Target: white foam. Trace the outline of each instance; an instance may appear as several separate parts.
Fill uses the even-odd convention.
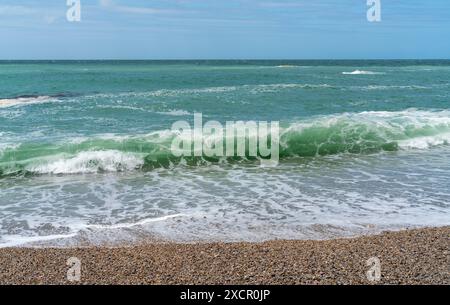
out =
[[[370,86],[356,87],[352,87],[354,88],[358,88],[368,90],[381,90],[400,89],[430,89],[430,87],[415,85],[407,85],[403,86],[397,85],[368,85]]]
[[[163,89],[146,93],[142,93],[137,95],[163,96],[174,96],[182,94],[192,94],[213,93],[220,93],[225,92],[234,91],[238,88],[235,86],[225,86],[221,87],[207,87],[203,88],[183,89]]]
[[[100,244],[112,242],[130,242],[146,236],[178,241],[258,241],[278,238],[326,238],[331,235],[341,237],[349,233],[358,233],[361,228],[360,224],[371,224],[377,227],[400,225],[448,224],[448,171],[433,175],[437,169],[448,163],[444,153],[438,164],[423,158],[423,154],[411,154],[404,164],[397,155],[386,154],[380,157],[345,158],[304,165],[297,163],[284,163],[274,168],[240,167],[224,170],[219,167],[185,169],[177,168],[170,172],[153,171],[137,175],[133,173],[77,176],[71,177],[40,177],[25,185],[15,183],[2,189],[1,203],[15,202],[14,206],[0,205],[0,213],[14,222],[1,228],[0,246],[18,244],[28,241],[46,245],[69,245],[78,246],[77,242]],[[329,232],[319,225],[335,227],[335,232]],[[46,235],[56,233],[60,235],[28,238],[28,236]],[[66,239],[47,242],[46,241],[60,238]],[[417,167],[411,172],[411,164]]]
[[[130,106],[122,105],[96,105],[97,108],[110,109],[130,110],[136,111],[147,112],[148,112],[147,110],[143,108]]]
[[[2,156],[2,154],[3,154],[5,150],[10,149],[17,149],[20,145],[21,144],[9,143],[0,143],[0,156]]]
[[[30,236],[12,235],[2,236],[0,244],[0,248],[11,247],[16,247],[26,245],[32,245],[34,244],[39,245],[39,243],[48,242],[56,240],[60,240],[69,239],[73,238],[77,236],[82,232],[89,230],[117,230],[131,228],[139,226],[144,226],[148,224],[164,221],[185,216],[187,216],[183,214],[175,214],[154,218],[149,218],[133,223],[121,223],[113,225],[97,225],[75,224],[72,225],[71,228],[73,232],[65,234],[56,234],[37,236]]]
[[[252,93],[277,92],[278,90],[289,89],[299,89],[320,88],[329,88],[333,87],[328,84],[313,84],[291,83],[281,83],[279,84],[274,84],[252,85],[245,85],[242,87],[246,88],[250,88]]]
[[[185,116],[192,115],[191,113],[185,110],[174,109],[166,112],[157,112],[158,114],[174,116]]]
[[[78,233],[73,233],[69,234],[58,234],[46,236],[26,236],[14,235],[2,236],[2,240],[3,240],[0,244],[0,248],[15,247],[38,242],[43,242],[55,240],[60,239],[66,239],[75,237]]]
[[[277,83],[273,84],[250,84],[234,86],[211,87],[179,89],[161,89],[153,91],[143,92],[126,92],[115,94],[97,94],[84,97],[88,99],[97,97],[108,98],[124,98],[132,96],[133,97],[170,97],[188,94],[201,94],[222,93],[231,92],[244,89],[259,90],[272,90],[279,89],[302,88],[327,88],[332,86],[325,84],[315,84],[293,83]]]
[[[115,172],[133,170],[143,165],[144,161],[143,157],[136,154],[128,153],[112,150],[107,150],[105,151],[90,151],[82,152],[73,157],[67,157],[62,155],[53,157],[54,158],[59,158],[58,160],[46,162],[42,164],[32,164],[25,167],[25,170],[36,173],[45,174],[70,174],[91,173],[95,173],[99,171]]]
[[[133,223],[123,223],[112,225],[87,225],[86,228],[91,229],[119,229],[130,228],[132,227],[145,225],[151,223],[168,220],[170,219],[182,217],[188,215],[180,214],[176,214],[172,215],[168,215],[160,217],[154,218],[150,218],[146,219]]]
[[[399,148],[406,150],[411,149],[424,149],[431,148],[435,146],[446,145],[450,143],[450,111],[445,110],[441,111],[428,111],[413,109],[395,112],[385,111],[369,111],[358,113],[348,113],[315,117],[310,119],[292,123],[286,128],[282,129],[282,135],[292,132],[300,133],[309,128],[332,128],[340,126],[342,132],[352,132],[358,129],[362,126],[386,140],[398,143]],[[285,146],[288,144],[282,141],[280,145]],[[428,134],[422,137],[422,133]]]
[[[275,67],[280,68],[295,68],[300,66],[292,65],[279,65]]]

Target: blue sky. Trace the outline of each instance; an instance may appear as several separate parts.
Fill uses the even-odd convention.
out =
[[[82,0],[82,22],[73,24],[66,20],[67,0],[0,0],[0,59],[234,59],[238,58],[253,59],[285,59],[400,58],[450,58],[450,0],[382,0],[382,21],[378,23],[369,23],[366,17],[367,8],[366,0],[147,0]]]

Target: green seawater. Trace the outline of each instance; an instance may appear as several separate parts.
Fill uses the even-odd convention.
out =
[[[367,227],[384,228],[450,224],[450,147],[450,61],[289,61],[0,61],[0,245],[11,245],[52,240],[73,244],[82,233],[92,242],[133,240],[137,236],[148,234],[179,240],[260,240],[274,238],[322,238],[368,232]],[[193,125],[194,113],[202,113],[204,121],[275,121],[280,123],[280,161],[277,167],[262,167],[256,158],[174,157],[169,146],[176,135],[170,130],[173,123],[182,119]]]

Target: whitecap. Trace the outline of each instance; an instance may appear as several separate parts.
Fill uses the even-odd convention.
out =
[[[50,102],[50,101],[54,101],[55,99],[49,96],[37,96],[33,97],[21,97],[5,99],[0,99],[0,108],[3,108],[15,106],[19,106],[32,104]]]
[[[347,75],[374,75],[383,74],[385,73],[369,71],[359,70],[354,70],[356,71],[348,72],[342,72],[342,74]]]
[[[185,116],[192,115],[191,113],[185,110],[174,109],[163,112],[157,112],[157,113],[162,115],[179,116]]]
[[[51,160],[37,164],[29,164],[25,169],[30,172],[42,174],[71,174],[94,173],[99,171],[114,172],[134,170],[144,164],[144,158],[134,153],[129,153],[112,150],[106,150],[102,151],[87,151],[78,153],[75,157],[68,157],[63,155],[55,156]]]

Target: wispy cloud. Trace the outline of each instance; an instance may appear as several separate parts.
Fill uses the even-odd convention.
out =
[[[304,3],[298,2],[263,2],[259,5],[263,7],[276,8],[286,8],[299,7],[303,7],[304,5]]]
[[[33,6],[35,7],[20,5],[0,5],[0,14],[2,20],[13,20],[17,22],[20,22],[24,25],[29,23],[27,22],[35,22],[37,20],[46,24],[52,24],[56,22],[60,17],[58,16],[64,16],[64,11],[59,11],[51,8],[45,7]]]
[[[28,7],[24,6],[8,5],[0,5],[0,15],[9,16],[28,15],[36,13],[35,9]]]
[[[116,4],[113,0],[100,0],[99,2],[101,7],[119,12],[125,13],[146,14],[171,14],[185,12],[180,10],[163,9],[150,7],[146,7],[128,6]]]

